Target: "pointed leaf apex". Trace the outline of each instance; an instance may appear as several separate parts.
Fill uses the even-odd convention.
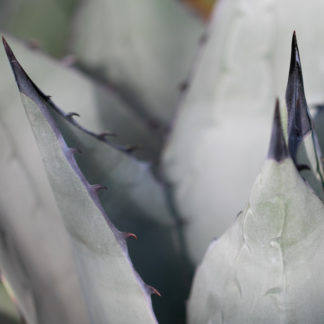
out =
[[[16,82],[20,91],[21,92],[32,99],[38,96],[39,96],[46,101],[48,101],[50,96],[46,96],[33,82],[19,63],[14,55],[12,50],[3,35],[2,39],[5,50],[10,64],[15,77]]]
[[[299,68],[301,74],[301,64],[299,52],[297,41],[296,32],[294,31],[293,33],[291,47],[291,54],[290,69],[290,73],[292,73],[294,69]]]
[[[287,145],[285,141],[282,125],[281,121],[280,110],[279,100],[277,98],[276,102],[273,122],[272,131],[268,155],[268,158],[273,159],[279,162],[287,158],[288,156],[288,150]]]
[[[288,113],[288,146],[292,159],[296,162],[297,147],[307,133],[311,130],[312,126],[311,125],[304,89],[302,71],[298,47],[296,37],[295,31],[292,38],[291,59],[286,94],[286,101]]]
[[[4,36],[2,34],[2,41],[7,55],[10,61],[11,61],[12,58],[15,59],[14,55]]]

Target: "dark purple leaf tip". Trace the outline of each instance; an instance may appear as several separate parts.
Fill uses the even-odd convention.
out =
[[[297,41],[296,34],[294,31],[292,39],[291,52],[291,57],[288,80],[286,92],[286,101],[288,112],[288,146],[292,159],[296,162],[296,157],[298,146],[305,136],[312,128],[305,96],[301,63]]]
[[[280,113],[279,102],[278,98],[276,101],[272,130],[272,131],[269,149],[268,154],[268,158],[273,159],[279,162],[287,158],[288,156],[288,150],[287,145],[285,141],[282,125]]]

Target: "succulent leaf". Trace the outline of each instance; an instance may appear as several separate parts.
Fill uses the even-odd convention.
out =
[[[117,89],[125,99],[132,103],[134,108],[153,128],[167,125],[174,115],[179,97],[179,87],[187,78],[196,53],[199,46],[199,38],[203,31],[204,24],[179,1],[171,0],[142,0],[135,2],[131,0],[124,1],[106,0],[84,1],[77,14],[72,37],[72,50],[81,61],[84,68],[93,72]]]
[[[17,55],[21,56],[29,67],[33,72],[34,78],[37,82],[43,85],[44,92],[49,94],[55,98],[58,107],[65,107],[74,113],[70,116],[85,129],[90,130],[116,145],[127,144],[130,146],[140,146],[139,150],[132,152],[136,157],[140,159],[149,161],[156,160],[159,154],[161,143],[159,138],[150,132],[146,125],[134,114],[129,106],[112,90],[88,79],[73,67],[67,67],[61,62],[52,59],[39,51],[29,49],[21,43],[11,38],[7,37],[14,46],[16,50]],[[5,93],[13,92],[7,84],[7,80],[2,78],[1,90]],[[7,74],[7,63],[3,57],[0,57],[1,67]],[[14,95],[8,96],[3,95],[3,101],[8,100],[5,104],[9,105]],[[117,136],[104,136],[105,133],[113,133]]]
[[[124,235],[115,228],[103,210],[98,198],[97,189],[89,184],[78,167],[71,151],[67,146],[49,111],[51,105],[49,98],[42,93],[28,77],[17,61],[8,45],[4,41],[7,54],[13,70],[21,95],[27,115],[32,127],[45,167],[57,205],[64,222],[69,238],[78,275],[78,282],[81,287],[86,308],[86,315],[81,323],[86,323],[88,317],[90,323],[117,323],[134,322],[157,323],[151,307],[150,295],[151,289],[143,283],[139,276],[132,267],[128,254]],[[40,322],[52,323],[59,322],[57,321],[41,320]],[[66,323],[78,323],[72,319]],[[37,323],[36,318],[31,323]],[[124,312],[119,312],[121,307]]]
[[[83,154],[75,154],[78,165],[90,183],[102,183],[107,184],[107,190],[99,195],[102,205],[117,228],[134,233],[138,236],[138,242],[130,242],[130,253],[132,261],[145,280],[158,288],[162,295],[161,299],[155,298],[153,302],[154,310],[160,323],[181,323],[185,310],[184,300],[188,297],[193,270],[193,265],[188,261],[181,237],[181,231],[176,219],[170,210],[161,184],[154,178],[151,172],[151,167],[148,163],[140,162],[129,156],[108,146],[75,127],[68,121],[54,111],[52,115],[66,140],[69,147],[78,148]]]
[[[195,263],[200,261],[210,240],[221,235],[230,225],[248,197],[249,191],[265,156],[270,128],[269,122],[274,100],[278,96],[283,103],[287,69],[290,53],[289,44],[293,30],[296,30],[302,42],[300,46],[304,56],[303,65],[305,80],[305,90],[310,104],[324,102],[324,93],[320,85],[324,84],[324,75],[321,70],[324,53],[324,48],[319,44],[324,30],[317,22],[324,7],[324,3],[297,1],[252,1],[236,0],[234,1],[221,1],[216,4],[207,34],[207,42],[201,50],[192,78],[191,84],[184,96],[164,153],[162,166],[166,179],[172,188],[176,205],[188,225],[185,236],[190,254]]]
[[[12,34],[28,42],[31,47],[39,46],[55,56],[61,56],[63,55],[72,16],[79,2],[79,0],[30,0],[27,2],[23,0],[13,0],[7,1],[0,0],[0,29]]]
[[[248,205],[245,210],[219,240],[211,244],[195,277],[188,308],[189,324],[212,323],[297,323],[322,323],[324,317],[323,298],[324,280],[320,274],[322,268],[324,243],[323,239],[324,223],[324,205],[301,178],[291,158],[286,154],[280,154],[284,151],[288,152],[288,148],[283,148],[284,138],[278,115],[279,110],[276,109],[271,143],[268,157],[252,189]],[[279,147],[284,150],[273,149]]]

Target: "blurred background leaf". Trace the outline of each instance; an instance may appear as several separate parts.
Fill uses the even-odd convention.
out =
[[[71,22],[72,16],[80,0],[9,0],[0,0],[0,28],[17,37],[24,40],[31,41],[30,46],[39,46],[54,56],[63,56],[65,53],[65,47],[69,33],[69,29]]]
[[[0,281],[0,323],[3,324],[23,324],[20,319],[16,306],[9,296],[4,285],[2,281]]]
[[[203,19],[208,20],[211,15],[213,7],[217,1],[218,0],[181,0],[186,3],[194,9]]]

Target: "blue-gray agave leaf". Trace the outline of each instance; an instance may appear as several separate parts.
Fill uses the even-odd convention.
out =
[[[129,154],[121,152],[79,129],[73,125],[54,110],[52,115],[55,119],[69,147],[77,147],[82,153],[75,156],[80,168],[90,183],[102,183],[107,184],[108,190],[101,193],[100,198],[102,205],[115,225],[121,230],[133,232],[139,237],[138,241],[130,243],[130,255],[135,267],[141,274],[145,280],[159,289],[164,298],[154,298],[153,303],[154,309],[160,322],[165,323],[181,322],[180,318],[184,318],[185,312],[184,300],[188,297],[193,270],[193,265],[189,262],[176,217],[170,209],[162,187],[152,174],[150,164],[138,161]]]
[[[113,133],[117,136],[107,136],[106,140],[117,145],[124,144],[140,146],[141,149],[133,152],[135,156],[142,160],[155,160],[158,155],[161,144],[155,135],[150,132],[146,125],[137,117],[129,106],[112,90],[88,79],[72,66],[65,66],[63,62],[52,59],[38,50],[31,50],[16,40],[6,36],[15,49],[16,54],[24,58],[24,62],[33,72],[33,77],[37,83],[42,84],[42,88],[53,97],[55,97],[56,103],[59,107],[65,107],[68,113],[72,112],[80,116],[73,119],[85,128],[91,130],[98,134]],[[15,95],[14,89],[9,86],[5,76],[11,77],[11,73],[8,68],[5,56],[0,55],[0,65],[3,75],[0,81],[0,89],[2,96],[2,102],[5,107],[2,111],[16,105],[14,102]],[[2,115],[9,115],[3,112]],[[16,130],[18,133],[19,126]]]
[[[324,280],[321,274],[324,260],[323,252],[324,246],[324,207],[322,202],[302,179],[288,153],[280,123],[279,110],[277,106],[268,158],[265,162],[262,169],[253,186],[246,209],[224,235],[210,245],[202,263],[198,269],[194,281],[188,306],[189,324],[244,323],[256,324],[273,323],[308,323],[313,324],[323,323],[324,313],[323,305],[324,301]]]
[[[1,194],[0,199],[0,263],[1,271],[10,282],[16,294],[18,305],[28,323],[76,323],[89,324],[87,316],[84,311],[83,300],[71,249],[69,240],[47,179],[41,158],[28,122],[20,102],[15,87],[7,81],[12,79],[7,61],[4,65],[5,54],[2,48],[0,57],[1,63],[1,70],[5,78],[0,78],[1,104],[0,139],[1,154],[0,159]],[[65,284],[54,284],[61,282]]]
[[[40,151],[59,212],[65,224],[68,248],[72,251],[72,263],[76,270],[76,284],[82,288],[80,295],[76,294],[81,301],[75,304],[80,308],[80,313],[69,314],[71,319],[60,319],[60,314],[53,314],[54,309],[48,309],[49,314],[42,314],[42,318],[39,317],[39,311],[37,302],[32,309],[37,312],[30,323],[78,323],[76,317],[81,317],[80,323],[141,323],[157,323],[151,307],[150,293],[156,291],[144,283],[133,268],[129,258],[125,239],[129,234],[118,231],[103,210],[98,198],[97,193],[102,186],[89,184],[78,167],[74,158],[75,150],[68,147],[49,112],[50,107],[52,104],[50,98],[42,93],[28,77],[15,58],[10,48],[4,41],[7,54],[17,82],[25,109]],[[5,264],[6,260],[4,257],[1,261]],[[62,286],[66,281],[59,281]],[[30,301],[37,301],[36,297]],[[42,270],[38,269],[42,276]]]

